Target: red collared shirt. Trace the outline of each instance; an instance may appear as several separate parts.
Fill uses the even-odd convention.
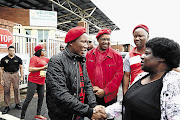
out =
[[[129,51],[129,55],[126,56],[124,62],[124,68],[125,72],[130,72],[131,76],[130,83],[131,85],[137,75],[140,73],[144,72],[141,68],[141,56],[143,55],[136,52],[137,47],[135,47],[130,53]]]
[[[118,88],[119,88],[123,75],[123,61],[122,57],[118,52],[114,50],[110,47],[105,51],[101,53],[98,47],[89,51],[86,55],[86,61],[87,71],[90,79],[93,86],[97,86],[104,90],[105,91],[105,95],[104,98],[106,103],[112,100],[117,97]]]

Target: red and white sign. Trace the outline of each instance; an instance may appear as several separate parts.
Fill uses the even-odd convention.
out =
[[[9,30],[0,28],[0,47],[9,47],[13,42],[13,36]]]

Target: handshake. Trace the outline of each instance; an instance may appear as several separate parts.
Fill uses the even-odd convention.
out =
[[[101,105],[98,105],[94,107],[93,110],[93,114],[91,118],[93,120],[103,120],[107,118],[105,110],[105,107]]]

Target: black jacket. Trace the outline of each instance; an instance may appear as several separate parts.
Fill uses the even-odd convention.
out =
[[[68,47],[66,47],[64,51],[52,57],[49,62],[46,77],[46,98],[47,106],[49,111],[48,113],[51,120],[72,120],[74,116],[75,115],[86,116],[90,118],[92,118],[91,117],[93,113],[93,107],[95,107],[97,103],[96,104],[96,99],[94,94],[93,93],[93,89],[86,70],[85,58],[78,55],[74,54],[69,51]],[[78,98],[80,90],[80,80],[79,65],[79,61],[81,64],[85,83],[84,84],[85,90],[85,94],[88,100],[88,104],[81,103]]]

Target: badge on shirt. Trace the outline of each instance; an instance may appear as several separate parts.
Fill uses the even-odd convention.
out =
[[[14,60],[14,62],[18,62],[18,60]]]
[[[6,65],[9,61],[8,59],[5,59],[5,60]]]

